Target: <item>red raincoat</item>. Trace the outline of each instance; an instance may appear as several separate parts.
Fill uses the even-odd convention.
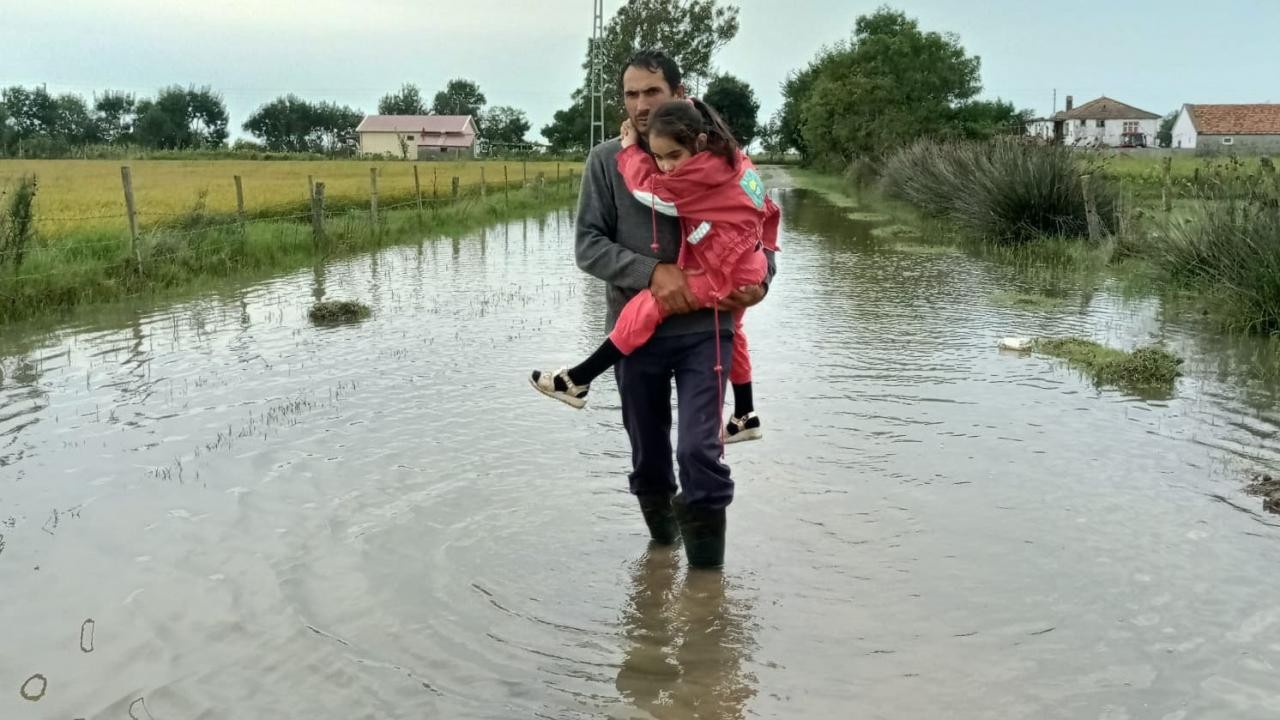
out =
[[[708,152],[700,152],[669,174],[660,173],[653,158],[636,144],[622,150],[617,157],[618,167],[628,189],[638,201],[659,213],[680,218],[684,237],[678,262],[687,272],[706,272],[718,297],[726,296],[739,286],[734,281],[736,267],[762,248],[776,253],[780,210],[767,195],[762,181],[750,159],[739,151],[737,167],[732,167],[721,157]]]

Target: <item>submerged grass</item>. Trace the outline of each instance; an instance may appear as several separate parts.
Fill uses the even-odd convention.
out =
[[[1044,311],[1058,309],[1067,303],[1066,298],[1048,296],[1043,294],[1012,291],[1002,291],[994,294],[991,299],[994,304],[1000,307],[1028,310],[1039,310]]]
[[[1086,373],[1101,385],[1112,385],[1131,390],[1172,390],[1181,372],[1182,359],[1161,347],[1153,345],[1140,347],[1130,352],[1107,347],[1087,339],[1076,337],[1062,338],[1038,338],[1033,341],[1032,350],[1065,360],[1072,366]]]
[[[225,278],[251,277],[312,265],[318,260],[389,245],[409,237],[436,236],[462,232],[489,223],[526,216],[569,204],[576,195],[576,184],[564,183],[513,191],[507,196],[469,197],[418,212],[412,209],[383,212],[374,226],[366,209],[331,213],[325,224],[325,241],[317,246],[309,222],[290,220],[262,220],[236,224],[191,224],[186,229],[158,228],[141,236],[136,252],[131,251],[127,234],[103,228],[84,228],[61,237],[55,242],[34,245],[19,268],[0,271],[0,322],[10,322],[86,304],[195,289]]]
[[[355,322],[368,318],[371,314],[371,309],[366,305],[357,301],[345,300],[329,300],[315,303],[309,310],[308,317],[314,324],[321,325]]]

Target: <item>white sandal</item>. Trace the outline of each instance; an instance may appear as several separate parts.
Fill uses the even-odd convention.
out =
[[[575,384],[571,381],[565,368],[561,368],[553,372],[534,370],[530,377],[530,384],[541,393],[547,396],[561,401],[577,409],[582,409],[587,402],[586,397],[589,391],[589,384],[581,386]]]
[[[725,444],[762,439],[763,433],[760,421],[755,412],[750,412],[743,416],[731,418],[726,427],[724,440]]]

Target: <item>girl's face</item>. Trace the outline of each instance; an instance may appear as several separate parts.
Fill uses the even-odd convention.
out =
[[[694,156],[689,149],[679,144],[670,138],[651,133],[649,140],[650,149],[661,172],[666,173],[672,172]]]

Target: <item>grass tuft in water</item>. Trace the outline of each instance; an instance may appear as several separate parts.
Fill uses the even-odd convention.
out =
[[[918,238],[922,236],[922,232],[918,229],[911,226],[899,224],[874,227],[870,232],[871,236],[877,238],[894,238],[892,239]]]
[[[857,222],[880,223],[889,221],[891,218],[887,215],[881,213],[865,211],[852,211],[846,214],[852,220]]]
[[[366,305],[357,301],[343,300],[332,300],[315,303],[310,309],[308,314],[311,321],[316,324],[327,324],[355,322],[368,318],[371,314],[371,309]]]
[[[1129,389],[1156,389],[1171,390],[1181,373],[1182,359],[1159,346],[1143,346],[1129,352],[1107,347],[1087,339],[1076,337],[1062,338],[1037,338],[1032,345],[1034,351],[1066,360],[1070,365],[1088,374],[1099,384],[1116,386]]]
[[[996,306],[1008,308],[1031,310],[1052,310],[1062,307],[1066,302],[1064,298],[1047,296],[1043,294],[1008,291],[994,293],[991,299]]]

